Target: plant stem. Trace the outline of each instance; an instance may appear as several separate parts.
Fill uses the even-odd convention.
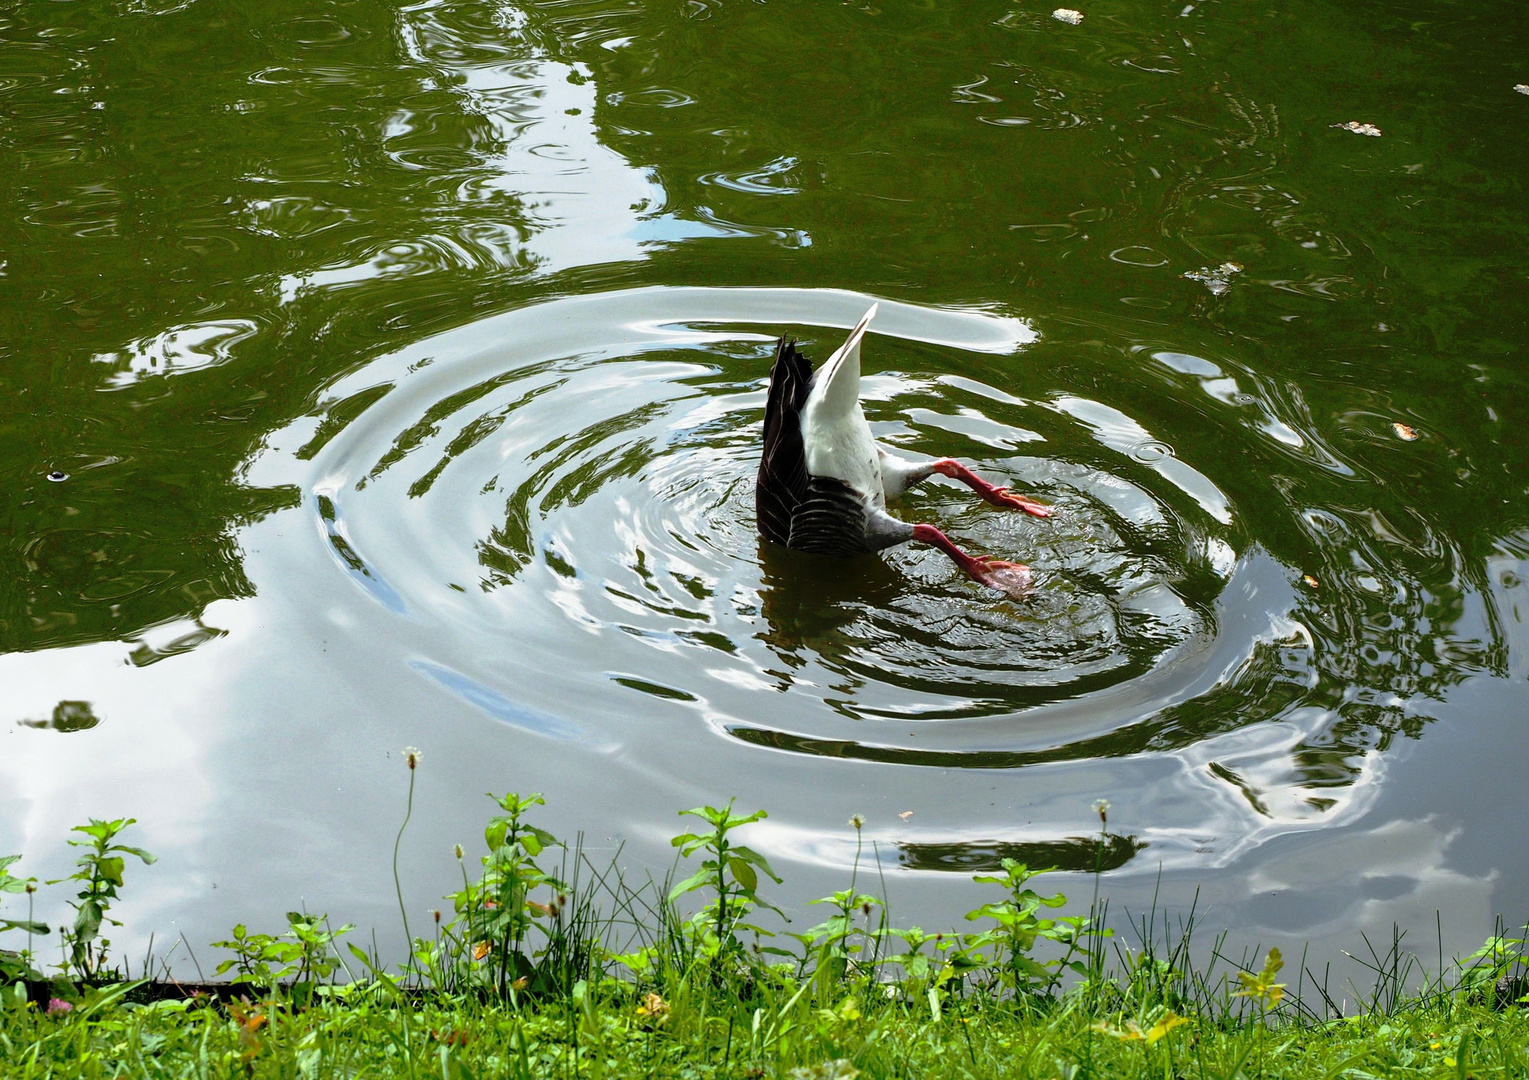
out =
[[[392,866],[396,892],[406,938],[406,967],[412,965],[412,938],[407,919],[406,907],[403,900],[398,865],[399,852],[403,835],[412,814],[412,805],[415,783],[415,769],[411,767],[409,773],[409,786],[405,817],[401,825],[395,840]]]

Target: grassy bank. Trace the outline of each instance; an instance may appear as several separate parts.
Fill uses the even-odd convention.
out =
[[[152,863],[154,856],[119,839],[132,820],[96,821],[79,829],[77,873],[58,883],[74,890],[75,921],[60,929],[61,960],[55,973],[41,970],[33,946],[49,929],[30,917],[37,882],[14,875],[15,856],[0,860],[0,889],[29,908],[0,915],[0,933],[28,945],[0,952],[0,1076],[291,1077],[392,1076],[460,1078],[581,1076],[772,1077],[928,1076],[1145,1077],[1529,1076],[1524,940],[1500,935],[1444,972],[1424,973],[1397,940],[1370,955],[1371,986],[1339,997],[1302,967],[1288,971],[1278,952],[1229,959],[1218,942],[1192,952],[1193,918],[1171,928],[1149,918],[1118,938],[1107,926],[1097,876],[1087,911],[1066,915],[1067,898],[1035,890],[1036,870],[1006,859],[999,873],[981,875],[993,898],[965,916],[966,928],[933,933],[893,924],[875,868],[857,859],[844,889],[815,903],[823,921],[789,934],[761,891],[776,876],[766,857],[738,841],[762,814],[707,807],[683,812],[692,827],[673,838],[680,860],[670,881],[630,883],[618,864],[598,867],[532,822],[541,798],[506,795],[485,829],[486,852],[472,867],[461,850],[462,878],[402,966],[389,971],[325,915],[291,912],[285,931],[268,935],[238,925],[223,942],[218,985],[186,986],[149,957],[133,980],[103,933],[130,862]],[[1100,859],[1108,841],[1106,804],[1100,804]],[[407,752],[411,795],[418,754]]]
[[[894,1004],[869,1005],[855,996],[769,1007],[678,986],[657,1010],[624,992],[586,991],[573,999],[511,1004],[438,997],[400,1009],[389,993],[373,988],[303,1009],[265,1003],[217,1008],[171,1001],[133,1009],[114,1004],[51,1017],[36,1010],[8,1013],[0,1026],[1,1076],[293,1077],[392,1076],[459,1078],[627,1077],[939,1077],[992,1076],[1076,1080],[1086,1077],[1515,1077],[1529,1074],[1529,1023],[1522,1010],[1500,1011],[1460,1002],[1314,1025],[1226,1025],[1192,1020],[1163,1034],[1146,1018],[1140,1039],[1118,1012],[1103,1022],[1077,1002],[1042,1011],[975,998],[932,1017],[927,1011]]]

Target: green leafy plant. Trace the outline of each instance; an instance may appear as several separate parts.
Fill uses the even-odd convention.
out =
[[[1529,996],[1521,986],[1529,969],[1529,957],[1525,953],[1526,937],[1510,937],[1504,934],[1495,934],[1485,940],[1483,946],[1464,959],[1461,969],[1461,990],[1469,995],[1496,999],[1507,990],[1507,1000],[1523,1000]],[[1507,1004],[1502,1000],[1493,1000],[1496,1005]]]
[[[906,929],[887,927],[877,932],[883,938],[895,938],[903,941],[908,948],[902,953],[888,956],[887,962],[901,968],[901,977],[895,984],[910,1001],[920,1001],[935,995],[931,1002],[931,1011],[937,1011],[937,996],[939,988],[956,976],[956,968],[946,959],[946,954],[960,945],[959,940],[953,935],[945,933],[926,934],[921,927],[915,926]],[[924,951],[925,946],[931,947],[929,952]]]
[[[294,939],[300,950],[293,982],[299,984],[316,984],[330,980],[340,963],[332,949],[334,941],[354,929],[353,924],[346,923],[336,929],[330,928],[327,914],[316,916],[294,911],[286,913],[289,924],[289,935]]]
[[[242,923],[235,926],[230,940],[213,943],[214,947],[232,950],[236,956],[220,963],[216,969],[218,975],[237,968],[241,980],[248,981],[270,992],[283,980],[290,979],[294,985],[309,985],[330,979],[339,965],[331,947],[334,941],[354,928],[350,923],[333,930],[328,927],[326,915],[313,916],[293,911],[286,914],[290,928],[285,936],[250,934]]]
[[[857,891],[858,871],[864,843],[865,817],[857,812],[848,822],[856,831],[856,849],[848,888],[812,902],[808,905],[828,904],[835,912],[823,922],[803,932],[790,935],[803,943],[802,970],[813,961],[820,1001],[837,981],[849,977],[869,977],[875,974],[886,929],[885,906],[881,898]],[[875,913],[880,913],[879,923],[873,927],[872,919]]]
[[[1009,892],[1009,899],[996,903],[988,903],[967,913],[966,920],[992,919],[995,925],[988,930],[963,936],[963,955],[972,966],[984,966],[993,970],[1002,984],[1016,993],[1031,993],[1047,990],[1054,984],[1064,966],[1071,963],[1071,951],[1066,959],[1043,962],[1030,956],[1037,939],[1064,941],[1077,937],[1066,924],[1039,915],[1041,908],[1057,909],[1066,903],[1065,895],[1042,896],[1029,887],[1029,880],[1055,869],[1033,871],[1025,864],[1005,857],[1001,863],[1003,875],[975,875],[974,881],[1001,885]],[[1079,974],[1087,974],[1079,963],[1075,969]]]
[[[69,845],[86,849],[76,861],[77,871],[67,878],[47,882],[78,881],[84,886],[71,903],[77,913],[73,926],[64,930],[66,954],[66,971],[71,970],[83,981],[93,980],[106,971],[110,941],[100,935],[102,924],[121,925],[106,914],[123,884],[126,855],[136,856],[146,865],[156,862],[156,857],[143,849],[114,842],[117,835],[137,821],[133,817],[108,821],[92,818],[88,825],[77,826],[71,831],[85,834],[86,840],[68,840]]]
[[[1278,947],[1270,947],[1262,970],[1256,974],[1240,970],[1236,975],[1242,987],[1231,995],[1235,998],[1245,998],[1253,1000],[1260,1006],[1261,1014],[1266,1014],[1269,1009],[1277,1007],[1283,998],[1285,985],[1274,981],[1283,966],[1283,960]]]
[[[238,924],[233,928],[230,940],[214,942],[212,947],[232,950],[236,956],[219,963],[215,972],[220,975],[237,968],[239,981],[247,981],[268,990],[274,988],[279,981],[295,972],[301,949],[298,943],[268,934],[250,934],[244,924]]]
[[[31,901],[35,891],[36,878],[21,878],[11,874],[9,868],[20,859],[20,855],[0,856],[0,895],[22,893],[28,896],[28,916],[24,921],[0,916],[0,933],[18,930],[28,934],[28,946],[22,950],[0,950],[0,986],[23,979],[42,977],[32,966],[31,936],[36,935],[47,935],[50,931],[47,925],[32,918]]]
[[[463,889],[450,895],[457,917],[449,929],[448,941],[458,965],[477,981],[504,994],[527,987],[538,971],[527,945],[528,934],[536,924],[557,926],[568,901],[565,884],[554,875],[542,869],[535,859],[549,848],[562,845],[552,834],[523,820],[530,808],[545,804],[539,793],[524,797],[511,792],[501,798],[489,795],[504,812],[491,818],[484,832],[489,852],[482,859],[483,873],[477,882],[464,881]],[[545,903],[532,899],[533,891],[545,887],[553,893]]]
[[[724,809],[708,806],[682,811],[680,815],[697,817],[711,826],[710,831],[681,833],[670,840],[683,857],[705,853],[697,872],[673,886],[669,894],[670,903],[690,893],[709,889],[713,896],[688,922],[702,953],[714,961],[747,955],[737,935],[741,929],[769,936],[770,932],[745,921],[753,907],[764,906],[779,911],[758,896],[758,876],[761,871],[777,884],[781,881],[763,855],[730,839],[730,832],[768,817],[763,809],[748,815],[734,815],[732,799]]]
[[[823,922],[795,936],[815,954],[817,970],[836,979],[855,974],[869,974],[873,966],[879,940],[877,932],[871,925],[873,915],[884,908],[882,900],[875,896],[858,892],[852,887],[809,902],[809,906],[823,904],[830,905],[834,913]]]

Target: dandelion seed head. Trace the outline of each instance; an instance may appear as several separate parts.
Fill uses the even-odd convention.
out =
[[[1101,798],[1094,801],[1092,808],[1099,817],[1102,823],[1107,822],[1107,815],[1111,805],[1107,799]]]
[[[858,831],[864,827],[866,818],[862,814],[856,813],[849,819],[848,823]]]

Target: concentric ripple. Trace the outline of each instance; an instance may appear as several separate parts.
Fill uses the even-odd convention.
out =
[[[995,383],[1024,385],[1025,349],[1037,336],[1024,321],[1001,313],[924,308],[885,301],[866,350],[864,400],[876,436],[912,455],[950,455],[1055,507],[1051,520],[993,509],[953,482],[933,480],[893,509],[907,520],[935,522],[967,549],[1030,563],[1037,583],[1031,596],[1014,601],[971,583],[940,553],[915,545],[851,562],[791,553],[759,540],[753,524],[753,484],[774,334],[786,329],[821,359],[872,298],[832,291],[651,289],[555,301],[479,323],[371,364],[334,389],[327,416],[300,455],[313,458],[310,504],[340,570],[402,619],[430,628],[422,671],[454,671],[452,690],[499,702],[498,718],[618,739],[623,716],[665,703],[749,742],[812,751],[851,742],[864,754],[906,758],[902,739],[924,731],[919,752],[997,766],[1018,755],[1067,756],[1069,743],[1104,737],[1214,685],[1279,632],[1272,615],[1217,612],[1236,565],[1234,513],[1226,496],[1137,422],[1105,404],[1063,394],[1030,401]],[[994,371],[992,382],[951,371]]]

